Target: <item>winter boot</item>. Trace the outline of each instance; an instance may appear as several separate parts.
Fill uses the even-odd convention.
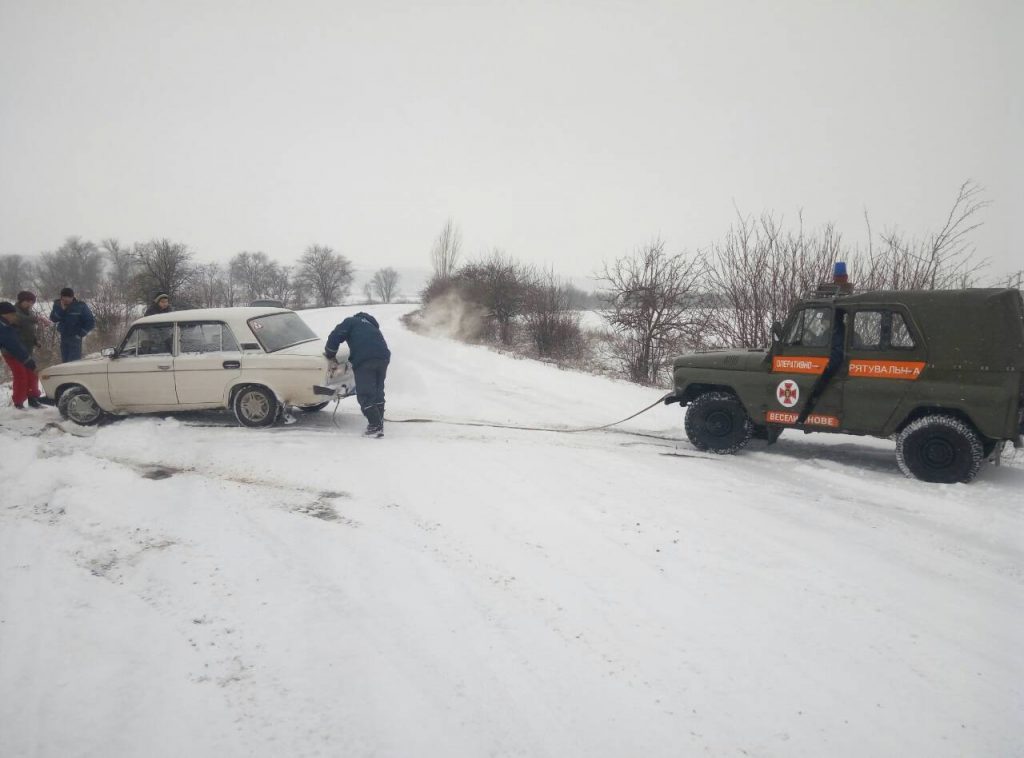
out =
[[[383,428],[381,415],[376,405],[371,405],[362,410],[369,423],[363,435],[369,437],[376,437],[383,436]]]
[[[28,397],[27,401],[30,407],[34,409],[39,409],[43,407],[39,400],[35,397]]]
[[[14,403],[14,406],[16,409],[23,410],[25,409],[23,403]]]

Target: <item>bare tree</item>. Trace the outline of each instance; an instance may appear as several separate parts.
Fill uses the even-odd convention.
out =
[[[805,231],[802,215],[798,215],[797,231],[784,231],[781,220],[767,211],[756,221],[737,212],[737,219],[722,242],[713,244],[706,255],[708,262],[707,285],[716,307],[713,314],[711,334],[720,345],[758,347],[770,344],[772,323],[785,317],[796,300],[830,277],[833,262],[842,257],[841,237],[830,224],[814,231]]]
[[[330,247],[318,245],[309,246],[299,260],[299,279],[304,287],[310,290],[316,305],[321,308],[340,304],[349,293],[353,277],[352,265],[346,257],[337,253]]]
[[[391,303],[397,291],[397,287],[400,276],[395,269],[388,267],[379,270],[374,274],[371,283],[373,291],[383,303]]]
[[[491,337],[496,337],[503,345],[510,345],[514,341],[516,318],[525,313],[527,292],[533,274],[496,247],[488,257],[480,261],[468,264],[459,269],[452,280],[462,298],[483,308],[487,315],[485,323],[492,327]]]
[[[577,290],[570,285],[559,280],[552,269],[548,269],[529,282],[526,298],[526,327],[537,354],[543,357],[563,358],[578,355],[582,352],[583,342],[579,312],[572,309],[572,300]]]
[[[362,288],[363,290],[364,297],[367,303],[370,304],[374,303],[374,286],[372,280],[369,280],[364,283]]]
[[[32,262],[20,254],[0,255],[0,295],[13,299],[18,292],[29,287],[34,275]]]
[[[433,245],[431,252],[434,279],[444,281],[449,279],[455,274],[460,256],[462,243],[461,232],[451,217],[449,217]]]
[[[665,252],[665,242],[656,239],[630,256],[605,265],[599,278],[605,282],[609,310],[604,316],[618,336],[616,352],[630,379],[642,383],[656,383],[667,359],[685,345],[699,344],[709,319],[708,309],[702,307],[702,287],[706,265],[702,256],[672,255]]]
[[[175,303],[193,274],[192,254],[185,244],[173,242],[165,238],[152,240],[146,243],[137,243],[133,246],[132,253],[136,268],[135,286],[137,297],[148,305],[156,294],[167,294]]]
[[[95,244],[75,236],[66,238],[64,244],[55,251],[42,253],[35,267],[36,285],[40,293],[40,297],[56,297],[60,289],[66,286],[72,287],[81,298],[91,298],[96,292],[99,286],[103,270],[103,257]]]
[[[865,220],[868,231],[868,248],[866,256],[858,256],[850,274],[861,289],[946,289],[972,286],[987,263],[975,258],[975,250],[969,239],[971,233],[982,224],[977,219],[979,213],[990,204],[981,198],[983,189],[968,180],[963,183],[942,227],[923,239],[914,239],[895,229],[883,232],[880,236],[880,246],[875,244],[869,218],[865,212]]]

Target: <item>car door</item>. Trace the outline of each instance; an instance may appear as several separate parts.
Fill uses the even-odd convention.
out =
[[[805,423],[809,427],[839,428],[841,424],[843,397],[843,378],[841,370],[823,380],[835,339],[842,343],[844,337],[842,316],[831,305],[818,304],[807,306],[796,311],[789,320],[782,340],[772,355],[772,379],[767,388],[765,423],[794,424],[814,391],[818,389],[821,393]]]
[[[112,405],[116,408],[143,410],[161,410],[172,409],[177,406],[173,365],[174,323],[169,323],[138,324],[130,330],[108,367],[108,384]]]
[[[238,343],[227,324],[213,321],[183,321],[178,323],[178,350],[174,360],[174,373],[178,402],[185,407],[200,407],[223,406],[228,386],[241,374],[241,354]]]
[[[920,376],[926,365],[926,348],[907,315],[897,308],[866,307],[852,312],[852,325],[848,348],[849,360],[845,393],[846,416],[843,426],[855,431],[876,433],[883,428],[911,386]]]

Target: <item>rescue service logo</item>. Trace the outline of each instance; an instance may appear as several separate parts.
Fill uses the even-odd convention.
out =
[[[779,373],[818,374],[823,373],[828,363],[828,357],[808,356],[775,356],[773,359],[772,372]]]
[[[790,408],[794,407],[799,400],[799,387],[793,380],[784,380],[778,384],[776,394],[779,403],[785,407]]]
[[[874,360],[851,360],[849,364],[849,377],[856,377],[910,380],[912,381],[918,379],[926,364],[922,361],[896,361]]]

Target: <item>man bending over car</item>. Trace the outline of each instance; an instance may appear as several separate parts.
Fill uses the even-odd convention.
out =
[[[337,350],[342,342],[347,342],[350,353],[349,360],[352,366],[355,380],[357,401],[369,424],[363,434],[382,438],[385,403],[384,384],[391,353],[375,318],[364,312],[359,312],[338,324],[328,337],[325,354],[329,360],[336,360]]]

